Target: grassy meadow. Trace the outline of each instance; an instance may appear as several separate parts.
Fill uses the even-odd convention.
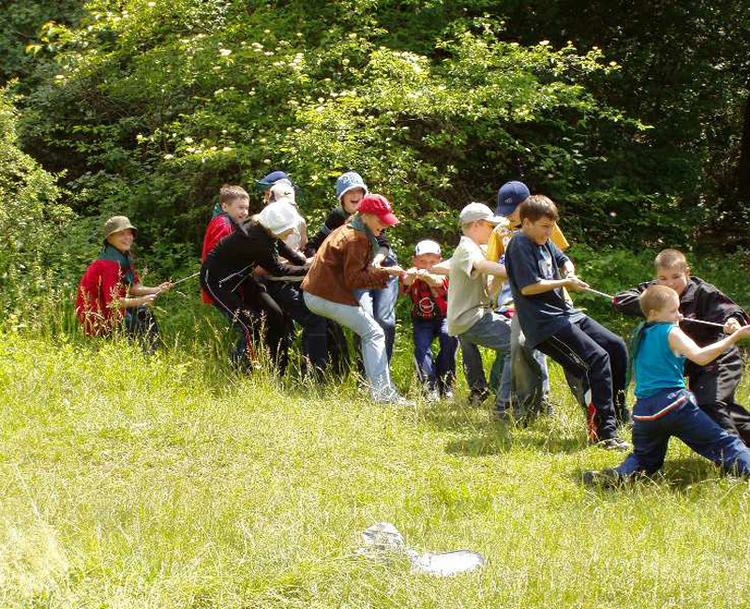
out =
[[[557,415],[520,430],[489,419],[489,406],[469,407],[461,390],[456,401],[407,409],[374,405],[358,392],[354,381],[322,388],[287,381],[284,385],[262,371],[250,378],[235,375],[223,362],[223,352],[204,357],[198,349],[167,349],[151,359],[125,343],[1,334],[0,341],[0,607],[141,608],[339,608],[747,607],[750,602],[750,493],[746,482],[724,477],[675,440],[663,476],[620,491],[587,489],[579,482],[583,470],[616,465],[624,455],[586,447],[583,418],[553,366]],[[414,574],[406,560],[378,563],[356,555],[364,528],[378,521],[392,521],[416,549],[438,551],[466,548],[480,551],[489,561],[481,571],[450,578]],[[402,387],[414,386],[407,336],[402,332],[395,377]]]

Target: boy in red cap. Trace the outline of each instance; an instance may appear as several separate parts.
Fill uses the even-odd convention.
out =
[[[377,237],[388,227],[396,225],[398,221],[387,199],[381,195],[369,194],[361,200],[356,214],[346,223],[332,232],[323,242],[302,285],[305,303],[311,311],[352,329],[361,339],[361,348],[365,370],[373,401],[384,403],[409,404],[407,400],[400,396],[391,379],[384,332],[369,310],[363,307],[354,295],[355,289],[384,288],[391,276],[400,276],[404,271],[399,266],[373,267],[372,262],[378,247]]]

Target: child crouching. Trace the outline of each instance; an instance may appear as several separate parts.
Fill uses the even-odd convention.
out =
[[[422,240],[416,246],[413,261],[414,266],[402,278],[402,291],[410,296],[413,304],[412,313],[414,348],[414,355],[420,380],[423,385],[428,400],[435,401],[441,397],[452,398],[455,380],[456,356],[458,340],[448,334],[447,323],[447,301],[448,279],[442,276],[430,274],[432,267],[442,261],[441,248],[437,242],[430,240]],[[440,348],[436,363],[433,358],[432,343],[437,336]]]
[[[750,451],[740,439],[724,430],[697,406],[694,395],[686,389],[684,374],[685,359],[704,366],[718,357],[742,338],[750,336],[750,325],[744,326],[719,341],[700,347],[680,329],[679,296],[671,287],[655,285],[645,290],[640,299],[641,308],[648,321],[637,330],[633,350],[633,368],[636,380],[636,402],[633,413],[633,451],[619,467],[598,472],[592,471],[583,475],[586,483],[613,483],[624,481],[640,473],[651,475],[660,469],[664,463],[670,436],[677,436],[693,450],[729,471],[750,477]]]

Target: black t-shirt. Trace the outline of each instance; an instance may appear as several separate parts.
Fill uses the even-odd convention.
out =
[[[528,346],[533,348],[569,323],[580,320],[585,315],[572,306],[565,297],[564,290],[560,288],[527,297],[522,294],[522,289],[543,280],[558,280],[562,278],[560,269],[569,259],[555,244],[548,240],[544,245],[539,245],[524,234],[519,232],[512,237],[506,249],[505,264],[516,310]]]

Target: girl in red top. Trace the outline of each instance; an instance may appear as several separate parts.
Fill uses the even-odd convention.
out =
[[[93,336],[109,335],[124,322],[128,335],[146,338],[149,350],[155,349],[159,330],[153,313],[147,306],[154,302],[159,294],[172,288],[172,282],[165,282],[156,287],[144,287],[135,268],[131,250],[137,231],[126,216],[114,216],[104,223],[104,247],[99,257],[88,267],[79,284],[76,311],[86,333]]]

